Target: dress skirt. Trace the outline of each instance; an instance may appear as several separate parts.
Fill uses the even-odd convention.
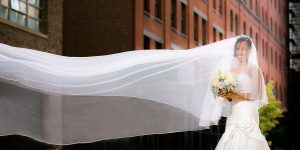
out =
[[[261,132],[259,125],[259,118],[258,109],[252,101],[247,101],[233,100],[231,103],[231,111],[229,116],[227,117],[225,131],[218,143],[215,149],[218,150],[270,150],[267,141]]]

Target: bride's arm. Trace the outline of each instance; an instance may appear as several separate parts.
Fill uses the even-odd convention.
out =
[[[248,93],[236,93],[230,92],[226,95],[220,95],[220,97],[222,97],[226,99],[231,98],[231,99],[246,100],[250,100],[250,94]]]

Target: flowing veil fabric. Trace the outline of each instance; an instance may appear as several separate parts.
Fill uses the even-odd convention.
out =
[[[24,48],[14,47],[0,43],[0,136],[15,134],[27,136],[46,143],[55,144],[71,144],[151,134],[205,129],[217,124],[221,116],[227,116],[226,104],[225,100],[215,99],[212,94],[210,82],[214,73],[219,69],[229,69],[232,63],[234,43],[238,37],[234,37],[203,46],[185,50],[140,50],[130,51],[108,55],[89,57],[66,57]],[[261,90],[257,99],[261,107],[266,103],[265,91]],[[256,56],[252,63],[257,66]],[[264,88],[264,82],[261,82],[260,87]]]

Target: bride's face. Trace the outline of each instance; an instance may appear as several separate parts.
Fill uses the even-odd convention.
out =
[[[250,48],[247,42],[245,41],[244,41],[240,43],[236,51],[236,57],[238,58],[239,62],[242,62],[243,58],[243,52],[245,53],[246,57],[246,62],[248,62],[249,52],[250,52]]]

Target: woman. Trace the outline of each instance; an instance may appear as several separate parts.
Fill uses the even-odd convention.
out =
[[[235,44],[235,51],[234,56],[238,61],[238,65],[231,68],[231,72],[238,74],[238,78],[237,79],[241,86],[239,92],[235,93],[231,93],[227,95],[222,95],[220,96],[226,99],[232,98],[230,115],[227,118],[225,132],[222,136],[217,146],[216,145],[216,150],[266,150],[270,149],[267,142],[265,138],[262,134],[259,128],[259,119],[258,108],[252,98],[253,86],[252,82],[251,75],[252,68],[247,65],[251,46],[251,40],[247,37],[240,37]],[[261,82],[260,78],[257,82]]]
[[[144,135],[207,129],[212,125],[217,125],[221,115],[227,116],[226,109],[229,104],[222,100],[215,98],[212,92],[210,80],[217,69],[226,70],[231,69],[231,60],[236,57],[233,56],[235,43],[240,47],[250,48],[243,42],[236,42],[239,38],[248,36],[241,36],[230,38],[206,45],[187,50],[142,50],[130,51],[103,56],[85,57],[68,57],[51,54],[30,49],[13,47],[0,43],[0,136],[5,135],[18,134],[31,137],[40,141],[52,144],[70,144]],[[267,101],[264,82],[257,83],[256,90],[251,95],[255,102],[259,102],[257,107],[263,106]],[[249,54],[248,61],[252,69],[251,73],[252,81],[256,82],[261,75],[257,71],[258,67],[255,48],[253,45]],[[233,98],[232,106],[247,105],[251,102],[237,103],[238,99]],[[245,109],[251,112],[258,112],[253,107]],[[226,140],[231,131],[224,134]],[[233,120],[235,112],[227,121]],[[240,76],[241,81],[246,81],[244,76]],[[219,147],[225,145],[222,139]],[[240,69],[233,69],[236,73]],[[239,56],[241,51],[236,51]],[[247,117],[242,115],[241,119]]]

